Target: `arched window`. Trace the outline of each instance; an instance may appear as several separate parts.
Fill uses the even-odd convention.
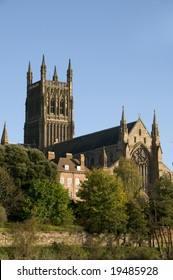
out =
[[[62,98],[60,101],[60,114],[64,115],[64,108],[65,110],[64,105],[64,100]]]
[[[68,104],[66,99],[65,108],[66,112],[66,116],[68,116]]]
[[[143,187],[145,192],[148,193],[148,189],[149,185],[151,182],[151,177],[150,172],[151,166],[149,153],[143,146],[139,146],[132,154],[132,158],[138,166],[143,179]]]
[[[51,108],[50,109],[51,113],[55,114],[55,101],[53,97],[51,100]]]
[[[47,111],[48,115],[50,112],[49,103],[49,99],[47,99]]]

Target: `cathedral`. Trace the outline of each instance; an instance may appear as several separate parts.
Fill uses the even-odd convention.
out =
[[[129,123],[126,122],[125,114],[123,107],[120,125],[115,127],[96,132],[78,137],[58,144],[59,143],[53,145],[52,150],[55,154],[55,163],[61,157],[65,156],[66,152],[73,154],[75,158],[78,158],[81,153],[85,155],[85,164],[89,169],[96,168],[102,168],[113,172],[114,168],[118,166],[120,157],[124,157],[128,159],[132,159],[138,166],[143,179],[143,186],[147,194],[149,186],[162,176],[166,174],[172,179],[172,172],[162,161],[162,151],[160,141],[159,131],[155,111],[154,113],[151,133],[150,135],[140,117],[136,121]]]
[[[60,82],[57,73],[55,66],[52,80],[46,80],[46,65],[44,55],[43,57],[40,71],[41,73],[40,80],[33,83],[33,76],[30,62],[27,73],[27,92],[25,108],[24,144],[35,147],[43,151],[46,155],[51,154],[51,157],[57,164],[60,158],[65,158],[67,154],[71,154],[75,159],[79,159],[81,154],[84,156],[86,168],[90,169],[95,168],[102,168],[111,171],[119,164],[119,159],[122,157],[133,160],[138,166],[143,179],[143,183],[144,189],[148,192],[149,186],[166,173],[172,180],[173,176],[171,171],[162,161],[162,152],[158,125],[155,111],[154,114],[150,133],[145,126],[140,117],[135,121],[130,123],[126,122],[124,107],[123,106],[119,125],[115,127],[99,131],[89,134],[74,138],[73,92],[73,72],[70,59],[67,70],[67,78],[66,82]],[[6,129],[6,124],[4,124],[4,128],[1,140],[1,144],[8,144],[8,137]]]

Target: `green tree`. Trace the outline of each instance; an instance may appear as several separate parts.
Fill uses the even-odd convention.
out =
[[[28,200],[28,208],[30,212],[31,210],[32,216],[33,216],[38,218],[40,222],[46,223],[47,222],[51,223],[55,225],[61,225],[59,224],[69,223],[73,222],[73,217],[72,212],[69,206],[70,202],[69,198],[68,193],[60,183],[46,179],[42,180],[38,179],[37,180],[33,180],[32,184],[30,186],[28,194],[29,195]]]
[[[29,161],[26,149],[22,146],[16,145],[6,145],[5,148],[5,158],[4,165],[11,177],[13,177],[14,182],[16,186],[21,186],[22,184],[22,182],[26,182],[27,166],[29,165]]]
[[[16,221],[21,221],[30,217],[30,209],[26,206],[27,199],[29,196],[28,192],[32,183],[32,181],[37,179],[44,180],[44,179],[55,180],[57,173],[57,166],[54,162],[49,162],[42,152],[36,149],[30,148],[26,148],[21,145],[8,145],[4,146],[0,146],[0,166],[5,170],[6,170],[4,175],[6,179],[6,184],[4,185],[1,184],[1,189],[3,197],[3,201],[2,205],[5,207],[8,217],[8,219]]]
[[[119,166],[115,168],[114,173],[119,177],[120,177],[123,183],[123,188],[127,195],[128,199],[128,200],[132,200],[137,197],[142,187],[142,179],[137,166],[134,161],[130,159],[126,159],[122,157],[119,161]]]
[[[142,178],[140,174],[137,166],[134,161],[130,159],[120,158],[119,165],[113,172],[121,179],[123,184],[123,188],[127,196],[128,201],[126,205],[127,207],[127,217],[128,215],[127,232],[128,237],[134,242],[140,245],[143,240],[148,238],[148,223],[147,216],[148,202],[148,198],[147,194],[143,191],[142,186]]]
[[[151,190],[150,201],[150,216],[149,214],[150,222],[150,229],[152,234],[153,232],[154,237],[156,240],[161,253],[162,254],[163,254],[163,250],[162,250],[166,245],[168,252],[168,257],[169,259],[173,246],[172,240],[173,218],[173,184],[170,178],[166,176],[164,176],[157,182],[155,184]]]
[[[5,146],[4,145],[0,145],[0,166],[4,166],[5,156]]]
[[[0,200],[1,204],[5,209],[8,219],[10,219],[10,220],[19,216],[22,210],[22,207],[24,203],[24,195],[22,191],[14,185],[13,179],[4,168],[0,167]]]
[[[31,180],[39,178],[40,179],[44,179],[49,178],[54,179],[56,178],[57,170],[57,166],[53,163],[48,161],[47,159],[42,152],[37,149],[30,148],[26,148],[20,145],[7,145],[3,154],[1,151],[1,156],[3,159],[3,166],[8,170],[9,174],[13,177],[15,185],[24,188],[26,188],[28,184]]]
[[[78,204],[78,213],[80,213],[80,222],[83,227],[88,231],[92,233],[98,233],[111,232],[117,234],[125,230],[127,220],[125,202],[126,204],[126,196],[122,188],[122,184],[121,180],[105,171],[96,169],[87,174],[87,180],[83,182],[79,191],[78,195],[81,200]]]
[[[127,209],[128,219],[127,228],[127,232],[131,241],[134,242],[140,246],[143,240],[147,240],[148,238],[148,230],[149,232],[148,225],[148,221],[146,213],[144,209],[134,200],[127,203]]]
[[[55,180],[56,179],[57,171],[57,166],[55,163],[51,162],[49,162],[42,152],[37,149],[33,149],[29,148],[31,149],[27,149],[27,152],[29,159],[30,162],[28,168],[27,180],[37,179],[37,178],[41,179],[45,179],[50,178],[51,180]]]

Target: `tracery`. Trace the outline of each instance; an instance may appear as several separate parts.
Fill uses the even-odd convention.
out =
[[[143,184],[144,192],[145,190],[148,194],[148,187],[151,180],[150,177],[150,159],[148,151],[142,146],[140,146],[134,151],[132,155],[132,159],[135,161],[139,168],[140,173],[142,176],[143,180]]]

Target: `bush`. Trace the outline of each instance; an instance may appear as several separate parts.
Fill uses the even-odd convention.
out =
[[[88,259],[88,255],[86,250],[83,248],[79,246],[75,245],[66,245],[59,243],[54,242],[51,247],[47,250],[46,251],[46,257],[50,259],[51,256],[53,258],[51,259],[66,260],[83,260]],[[41,258],[43,256],[42,254]],[[44,257],[45,259],[45,254]],[[44,254],[44,251],[43,252]]]
[[[18,260],[25,259],[27,260],[32,259],[37,259],[37,252],[36,241],[37,243],[36,234],[36,225],[34,220],[28,220],[23,223],[18,223],[14,224],[12,229],[13,239],[13,244],[12,244],[14,248],[13,255],[14,259],[20,259]]]
[[[8,252],[6,248],[0,248],[0,260],[9,260]]]
[[[145,248],[140,247],[136,248],[132,248],[134,249],[128,248],[130,249],[127,255],[127,260],[157,260],[161,259],[160,256],[160,254],[158,250],[154,248]]]
[[[1,205],[0,206],[0,226],[3,226],[7,221],[7,216],[5,208]]]

